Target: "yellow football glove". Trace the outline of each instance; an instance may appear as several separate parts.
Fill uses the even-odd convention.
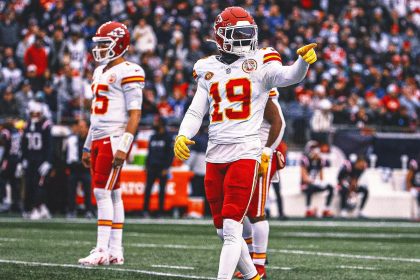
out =
[[[264,147],[261,157],[261,163],[259,167],[259,176],[264,176],[267,174],[270,161],[271,161],[271,157],[273,153],[271,149],[268,147]]]
[[[317,57],[316,53],[314,49],[317,45],[316,43],[312,43],[308,45],[306,45],[298,49],[296,53],[302,57],[308,64],[312,64],[317,61]]]
[[[190,151],[187,145],[192,145],[196,143],[183,135],[178,135],[175,140],[174,151],[175,156],[179,159],[182,160],[186,160],[188,159],[190,155]]]

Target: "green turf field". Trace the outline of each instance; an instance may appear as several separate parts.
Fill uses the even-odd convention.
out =
[[[77,266],[78,258],[86,256],[95,244],[96,232],[94,221],[78,220],[71,222],[58,218],[47,222],[30,222],[15,218],[0,218],[0,279],[145,279],[214,279],[217,272],[219,250],[221,245],[209,221],[175,220],[130,220],[125,228],[125,237],[124,241],[126,265],[88,268]],[[268,255],[269,259],[268,272],[269,279],[420,279],[420,223],[357,221],[302,221],[272,222]]]

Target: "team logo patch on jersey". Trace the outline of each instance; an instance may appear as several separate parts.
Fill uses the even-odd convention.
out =
[[[116,79],[116,75],[117,74],[113,73],[108,77],[108,83],[111,84],[115,82],[117,78]]]
[[[256,70],[257,68],[257,64],[256,60],[252,59],[248,59],[244,61],[242,65],[242,68],[244,72],[249,73]]]
[[[214,73],[212,72],[207,72],[205,76],[205,80],[210,80],[214,75]]]

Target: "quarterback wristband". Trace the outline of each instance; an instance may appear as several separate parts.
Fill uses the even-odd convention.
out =
[[[83,147],[83,152],[85,152],[90,153],[90,149],[86,147]]]
[[[129,150],[133,141],[134,137],[131,133],[125,132],[122,136],[118,146],[118,150],[123,151],[121,152],[127,153]]]

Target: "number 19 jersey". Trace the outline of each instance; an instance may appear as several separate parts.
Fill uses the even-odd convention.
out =
[[[143,69],[139,65],[125,61],[112,67],[104,72],[105,65],[96,68],[93,75],[92,89],[94,96],[91,111],[91,126],[92,140],[96,140],[108,137],[115,134],[123,134],[125,130],[128,119],[128,110],[141,110],[142,96],[142,90],[145,81]]]
[[[258,132],[263,119],[264,109],[269,96],[263,81],[264,76],[261,68],[263,67],[263,51],[259,51],[255,55],[242,57],[231,64],[227,65],[218,60],[217,56],[211,56],[207,58],[199,60],[195,65],[193,74],[198,80],[208,93],[208,99],[210,119],[209,132],[209,140],[216,144],[224,144],[241,143],[259,139]],[[280,62],[280,55],[276,52],[273,54]]]
[[[196,93],[180,127],[179,134],[191,138],[196,134],[207,111],[210,115],[209,136],[209,143],[206,155],[206,161],[213,163],[225,163],[243,159],[251,159],[260,160],[261,148],[261,142],[259,138],[259,131],[263,118],[265,106],[271,89],[277,87],[285,87],[302,81],[307,72],[309,65],[300,57],[291,66],[282,66],[280,54],[272,48],[264,48],[240,58],[230,64],[225,64],[219,60],[217,56],[212,56],[200,60],[195,64],[193,74],[198,83]]]
[[[209,116],[210,120],[209,129],[209,143],[206,156],[208,162],[218,163],[229,162],[241,159],[249,159],[260,160],[261,146],[261,141],[259,137],[259,131],[263,119],[265,106],[269,96],[264,79],[264,64],[274,61],[281,64],[280,54],[273,50],[259,50],[253,55],[242,57],[228,66],[217,59],[216,55],[198,61],[195,66],[193,74],[199,82],[199,87],[204,87],[208,93]],[[272,56],[273,60],[268,61],[263,58],[268,54]]]

